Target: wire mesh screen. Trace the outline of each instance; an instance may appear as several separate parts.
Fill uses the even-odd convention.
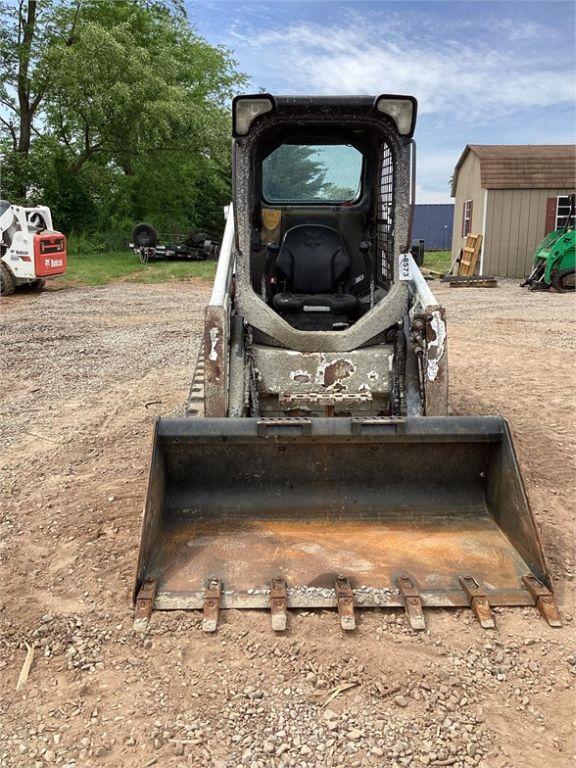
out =
[[[377,230],[376,240],[377,244],[377,271],[376,280],[384,287],[389,287],[394,277],[394,210],[393,201],[394,183],[393,162],[392,153],[388,145],[384,144],[380,154],[380,181],[378,199]]]

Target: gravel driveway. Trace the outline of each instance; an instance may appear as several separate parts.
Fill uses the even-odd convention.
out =
[[[148,634],[133,633],[130,597],[153,424],[157,415],[181,411],[201,337],[203,312],[211,288],[207,282],[193,281],[150,285],[118,283],[106,287],[57,290],[20,295],[1,301],[0,416],[1,507],[0,536],[0,767],[40,768],[52,764],[69,768],[113,767],[286,768],[437,766],[496,768],[563,768],[574,765],[574,598],[575,314],[574,296],[529,294],[505,280],[495,289],[456,289],[432,285],[447,308],[451,366],[451,401],[454,413],[501,413],[510,420],[529,492],[557,588],[565,625],[555,631],[531,609],[497,610],[497,630],[483,631],[468,611],[429,611],[427,632],[414,634],[401,612],[361,611],[357,632],[343,636],[334,612],[294,612],[286,636],[273,637],[264,613],[227,611],[216,636],[202,635],[198,614],[155,613]],[[26,653],[26,641],[35,651],[28,682],[17,692],[15,687]]]

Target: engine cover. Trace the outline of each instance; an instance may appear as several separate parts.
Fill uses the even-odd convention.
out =
[[[41,233],[34,235],[34,253],[35,273],[37,277],[46,277],[66,273],[67,261],[66,238],[62,233],[45,231]]]

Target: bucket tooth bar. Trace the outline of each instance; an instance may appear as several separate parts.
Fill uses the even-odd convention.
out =
[[[470,576],[464,576],[459,579],[461,585],[469,600],[472,610],[478,619],[482,627],[486,629],[495,627],[495,623],[486,592],[474,577]]]
[[[135,600],[134,629],[138,631],[144,631],[148,626],[151,616],[153,610],[154,602],[158,584],[156,579],[152,578],[148,578],[143,581]]]
[[[285,631],[287,627],[287,594],[286,583],[284,579],[277,577],[272,580],[270,591],[271,625],[273,630],[278,632]]]
[[[467,602],[483,628],[492,628],[496,627],[492,607],[497,606],[534,605],[551,627],[562,627],[562,622],[553,593],[532,573],[521,577],[522,589],[508,591],[496,590],[492,593],[479,578],[471,575],[458,576],[461,588]],[[455,594],[450,603],[439,603],[433,592],[424,591],[425,598],[411,575],[404,573],[395,578],[400,600],[395,596],[381,606],[393,608],[403,604],[409,624],[413,630],[421,631],[426,629],[424,602],[435,607],[463,606],[462,598]],[[164,609],[165,593],[159,589],[159,578],[150,577],[142,580],[134,602],[134,631],[145,631],[148,627],[155,604]],[[271,579],[268,590],[259,593],[266,594],[270,611],[271,629],[276,632],[286,632],[288,621],[288,587],[284,577],[278,576]],[[202,630],[210,634],[217,630],[219,612],[223,605],[223,589],[220,578],[212,577],[205,581],[204,591],[195,594],[202,602],[203,613]],[[335,600],[342,630],[349,631],[356,630],[355,600],[350,578],[340,575],[334,580]],[[231,592],[227,592],[223,607],[233,607],[230,603]],[[251,600],[250,607],[265,608],[266,602],[256,603]],[[321,606],[329,607],[331,600]],[[200,607],[196,601],[196,608]]]
[[[209,633],[215,632],[217,628],[219,611],[221,598],[222,587],[220,579],[216,578],[210,578],[207,583],[204,595],[202,631]]]
[[[397,578],[397,583],[399,590],[404,602],[405,610],[411,626],[415,630],[425,630],[426,626],[424,616],[421,597],[411,578],[405,574]]]
[[[353,592],[349,579],[342,576],[338,576],[335,581],[335,587],[336,601],[342,629],[346,631],[351,631],[356,629],[356,623],[354,611]]]
[[[551,591],[547,588],[533,575],[526,575],[522,577],[523,583],[533,599],[538,610],[551,627],[561,627],[562,623],[560,615]]]

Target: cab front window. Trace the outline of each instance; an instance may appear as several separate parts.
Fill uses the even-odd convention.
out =
[[[282,144],[269,154],[262,163],[262,188],[264,200],[270,204],[293,203],[343,203],[356,200],[360,195],[362,175],[362,154],[352,146],[345,144]]]

